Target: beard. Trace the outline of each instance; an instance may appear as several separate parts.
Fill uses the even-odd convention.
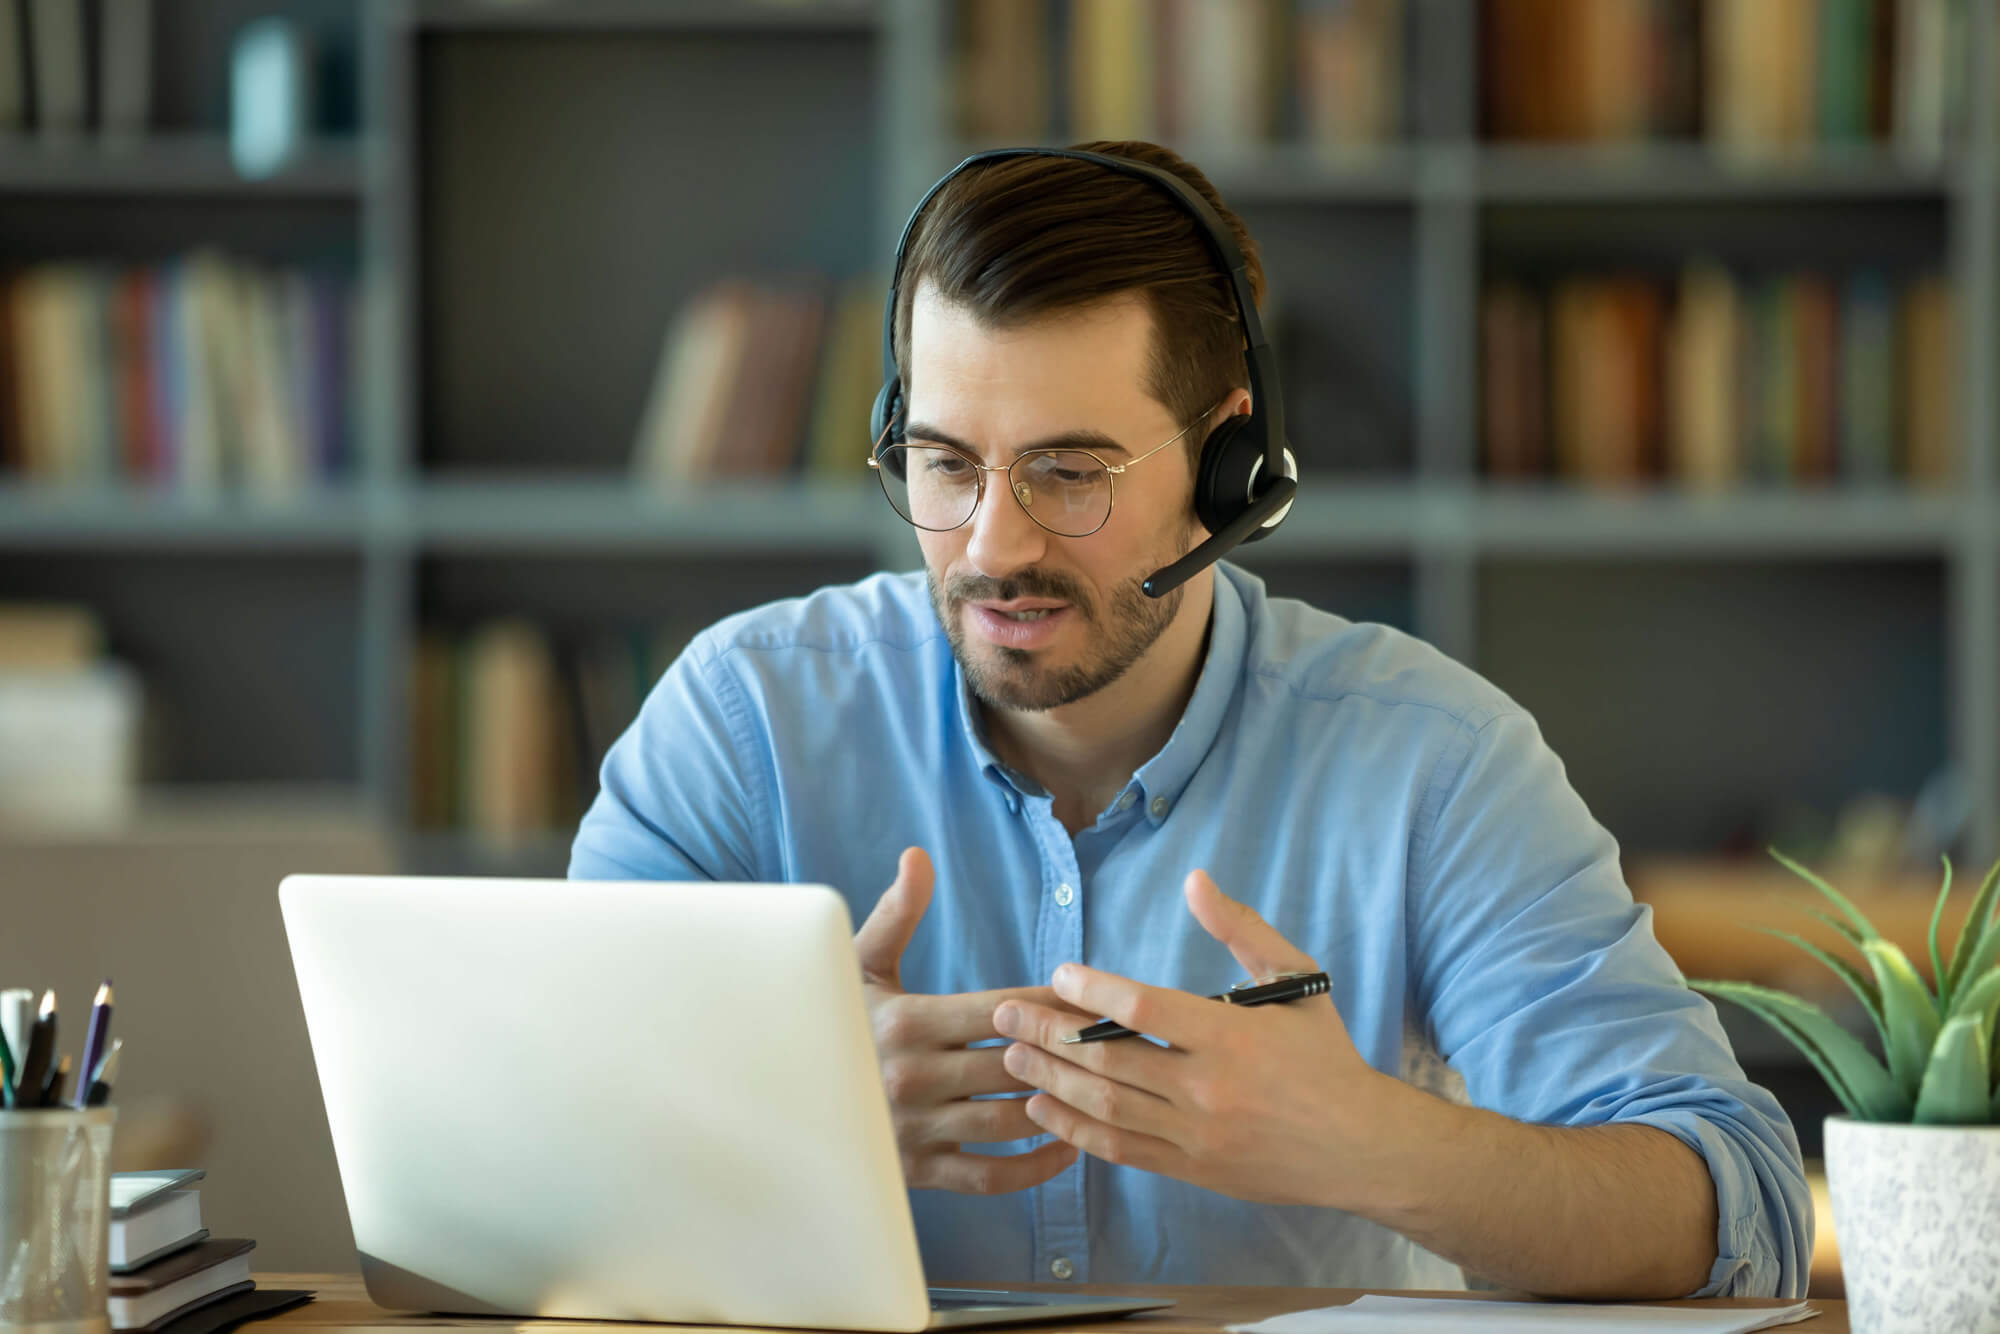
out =
[[[970,574],[949,579],[941,589],[936,573],[926,568],[929,594],[953,653],[975,697],[988,707],[1018,711],[1046,711],[1076,702],[1111,685],[1142,658],[1172,622],[1182,605],[1184,585],[1155,600],[1143,592],[1144,575],[1135,576],[1111,588],[1106,606],[1100,609],[1080,582],[1064,572],[1031,568],[1000,580]],[[1086,647],[1080,660],[1064,665],[1047,665],[1041,652],[968,641],[961,612],[970,601],[1006,601],[1030,597],[1061,600],[1072,607],[1082,623]],[[1162,567],[1191,549],[1191,540],[1182,540],[1179,549],[1148,569]]]

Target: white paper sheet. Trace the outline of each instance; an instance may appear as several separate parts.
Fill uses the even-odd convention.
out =
[[[1804,1303],[1764,1309],[1701,1309],[1622,1304],[1613,1305],[1409,1298],[1369,1294],[1348,1305],[1291,1312],[1257,1322],[1226,1326],[1237,1334],[1370,1334],[1459,1334],[1463,1331],[1531,1332],[1553,1330],[1566,1334],[1632,1334],[1636,1331],[1669,1331],[1673,1334],[1740,1334],[1805,1320],[1819,1314]]]

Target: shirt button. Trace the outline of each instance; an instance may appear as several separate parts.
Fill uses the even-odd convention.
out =
[[[1170,808],[1170,803],[1166,797],[1162,796],[1154,798],[1150,804],[1149,810],[1154,818],[1165,818]]]
[[[1072,1277],[1075,1271],[1072,1262],[1066,1257],[1057,1257],[1050,1263],[1050,1271],[1056,1279],[1068,1279]]]
[[[1131,809],[1137,798],[1137,793],[1128,789],[1119,799],[1117,803],[1117,810],[1122,812]]]
[[[1074,900],[1074,891],[1072,886],[1066,882],[1058,885],[1054,892],[1054,899],[1060,907],[1068,908]]]

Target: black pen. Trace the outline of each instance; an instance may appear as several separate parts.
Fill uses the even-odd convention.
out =
[[[65,1053],[44,1082],[39,1105],[44,1108],[57,1108],[61,1106],[71,1068],[71,1057]]]
[[[53,1066],[57,1023],[55,994],[51,988],[45,991],[37,1018],[31,1027],[24,1054],[17,1065],[14,1088],[17,1107],[30,1108],[39,1106],[45,1081]]]
[[[1239,983],[1228,992],[1206,998],[1240,1006],[1249,1006],[1293,1001],[1328,992],[1330,985],[1329,975],[1323,972],[1297,972],[1281,974],[1252,983]],[[1101,1020],[1062,1040],[1066,1045],[1137,1036],[1136,1032],[1110,1020]]]

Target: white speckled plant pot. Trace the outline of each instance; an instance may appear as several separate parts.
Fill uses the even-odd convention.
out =
[[[1852,1331],[1856,1334],[2000,1334],[2000,1126],[1934,1126],[1865,1122],[1833,1115],[1824,1124],[1826,1170]]]

